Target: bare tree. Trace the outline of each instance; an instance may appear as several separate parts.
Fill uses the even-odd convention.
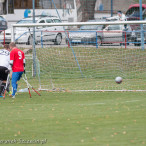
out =
[[[96,0],[79,0],[81,1],[82,9],[82,19],[83,17],[82,21],[86,21],[89,20],[94,19],[94,12]]]

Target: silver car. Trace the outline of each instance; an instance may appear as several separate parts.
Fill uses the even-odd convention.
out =
[[[134,29],[133,33],[135,34],[135,37],[133,39],[133,41],[135,46],[140,46],[141,44],[141,28],[139,25],[135,31]],[[146,24],[143,24],[143,30],[144,42],[146,45]]]
[[[52,26],[50,27],[36,27],[35,30],[35,36],[36,44],[40,42],[45,42],[47,41],[52,42],[57,45],[60,45],[62,41],[62,31],[64,30],[62,26]],[[15,30],[15,42],[18,43],[32,44],[33,32],[32,27],[16,27]],[[61,21],[56,17],[50,16],[52,17],[46,16],[36,16],[35,19],[36,23],[57,23]],[[0,35],[0,38],[1,42],[5,41],[5,43],[10,43],[11,41],[11,28],[5,30],[5,34],[3,31]],[[33,23],[33,21],[32,17],[28,17],[28,18],[21,19],[21,20],[16,23],[18,24],[22,24]]]
[[[102,44],[110,44],[117,43],[121,45],[121,44],[128,43],[131,41],[132,31],[131,27],[128,25],[108,25],[107,28],[106,26],[104,30],[103,28],[103,35]]]
[[[96,44],[100,45],[102,41],[103,37],[102,31],[104,27],[104,25],[85,25],[81,26],[78,30],[74,31],[68,31],[68,37],[66,39],[66,43],[70,43],[69,42],[73,45],[78,44],[89,44],[96,45]],[[90,22],[94,22],[97,20],[92,20],[94,21],[88,21]]]

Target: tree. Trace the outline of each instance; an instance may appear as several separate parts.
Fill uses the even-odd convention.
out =
[[[96,0],[79,0],[81,1],[82,9],[82,19],[83,17],[82,21],[93,20],[94,18],[94,12]]]

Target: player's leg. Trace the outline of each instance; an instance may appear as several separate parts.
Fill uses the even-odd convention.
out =
[[[3,70],[1,66],[0,67],[0,97],[2,97],[1,84],[2,86],[3,78]]]
[[[21,79],[23,72],[19,72],[18,78],[17,81],[19,81]],[[16,90],[18,88],[18,84],[16,82]]]
[[[23,73],[24,72],[13,72],[12,75],[12,87],[13,89],[12,94],[12,98],[15,98],[15,95],[17,91],[17,87],[18,87],[17,81],[19,81]]]
[[[6,91],[8,92],[9,96],[13,93],[11,92],[10,87],[10,80],[9,78],[7,85]]]
[[[6,81],[3,81],[2,85],[1,86],[1,92],[3,96],[5,88],[6,84]]]
[[[0,97],[3,97],[4,92],[6,84],[6,82],[8,74],[6,71],[8,69],[5,67],[0,67]]]
[[[0,97],[4,97],[2,95],[1,87],[2,83],[2,80],[0,80]]]
[[[18,72],[13,72],[12,75],[12,97],[15,98],[15,94],[17,90],[17,85],[16,85],[18,78]]]

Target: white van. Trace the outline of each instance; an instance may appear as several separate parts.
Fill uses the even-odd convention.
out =
[[[53,26],[49,27],[45,26],[46,27],[36,27],[35,30],[36,34],[35,32],[36,39],[35,37],[36,43],[43,41],[43,42],[50,41],[55,43],[53,44],[60,45],[62,41],[62,31],[64,30],[62,26]],[[32,44],[33,33],[32,28],[24,27],[19,27],[15,28],[15,42],[18,43]],[[36,16],[35,19],[36,23],[59,23],[61,22],[57,17],[53,16]],[[1,42],[10,43],[11,41],[11,28],[6,30],[5,29],[5,34],[3,31],[0,35],[0,38]],[[33,23],[33,17],[29,17],[18,21],[17,24],[28,23]]]

